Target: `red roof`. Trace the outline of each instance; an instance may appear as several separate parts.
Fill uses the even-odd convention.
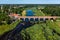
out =
[[[8,16],[15,16],[13,17],[17,16],[18,18],[19,14],[13,13],[12,13]]]

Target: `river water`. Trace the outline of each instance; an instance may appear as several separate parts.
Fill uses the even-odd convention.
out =
[[[14,29],[9,31],[5,33],[1,36],[0,35],[0,40],[23,40],[23,37],[20,33],[20,31],[29,27],[35,24],[28,22],[20,22]],[[26,38],[26,40],[27,40],[27,39]]]

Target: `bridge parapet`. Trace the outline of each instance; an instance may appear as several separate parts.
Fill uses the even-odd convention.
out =
[[[45,20],[47,20],[45,19],[52,20],[50,19],[55,20],[56,18],[60,18],[60,17],[54,16],[19,16],[19,19],[23,18],[25,22],[26,17],[27,18],[28,18],[30,22],[31,17],[32,18],[35,20],[37,17],[39,21],[42,17],[44,21]]]

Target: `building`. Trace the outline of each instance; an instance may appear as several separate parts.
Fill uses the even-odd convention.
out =
[[[20,15],[21,14],[11,13],[9,14],[10,18],[14,19],[18,19]]]

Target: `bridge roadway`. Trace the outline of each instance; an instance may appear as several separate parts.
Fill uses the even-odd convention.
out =
[[[59,16],[19,16],[19,20],[22,19],[25,21],[26,19],[31,20],[31,19],[36,20],[36,19],[41,20],[57,20],[55,19],[60,18]]]

